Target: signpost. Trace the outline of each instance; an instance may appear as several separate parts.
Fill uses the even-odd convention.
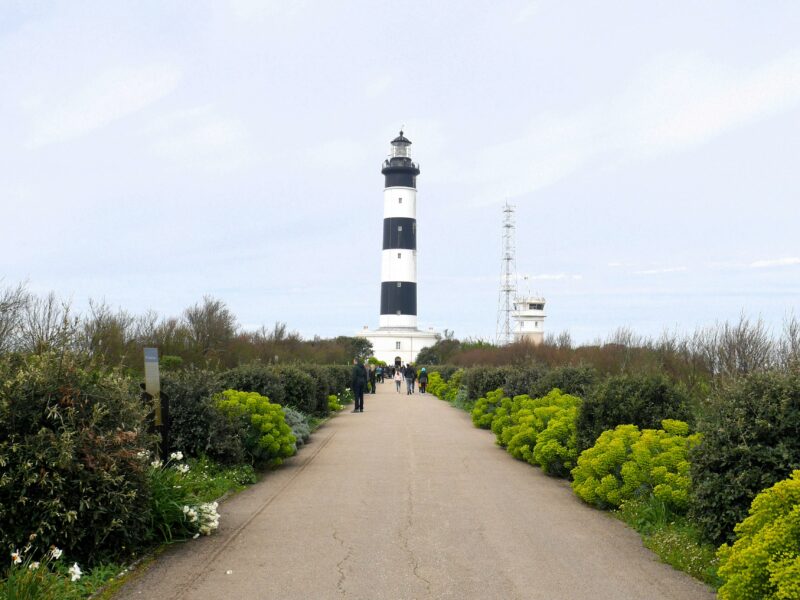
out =
[[[145,387],[145,391],[153,398],[154,404],[154,423],[157,428],[163,425],[160,392],[160,382],[158,348],[144,348]]]

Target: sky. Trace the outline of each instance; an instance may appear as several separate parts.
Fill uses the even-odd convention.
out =
[[[91,1],[0,0],[0,286],[26,282],[30,291],[67,297],[80,313],[92,298],[137,314],[149,309],[172,317],[209,295],[224,301],[247,330],[282,322],[305,337],[347,335],[378,324],[383,198],[382,162],[402,126],[418,163],[418,311],[420,327],[452,330],[457,337],[493,340],[496,332],[501,263],[502,205],[516,206],[516,260],[521,290],[546,297],[546,332],[569,331],[576,342],[587,343],[623,327],[651,337],[668,330],[685,332],[747,314],[778,330],[788,314],[800,312],[800,4],[794,1],[558,2],[554,1],[428,2],[217,0],[115,2]]]

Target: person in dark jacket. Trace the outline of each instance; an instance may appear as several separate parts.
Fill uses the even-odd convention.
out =
[[[404,374],[406,380],[407,388],[407,395],[410,395],[414,393],[414,388],[416,376],[416,371],[412,364],[407,364]]]
[[[353,359],[352,380],[352,387],[355,398],[355,406],[352,412],[363,412],[364,397],[364,393],[367,383],[368,376],[365,366],[356,358]]]
[[[370,366],[368,377],[369,375],[370,390],[372,394],[376,394],[377,382],[377,370],[374,364]]]
[[[419,374],[418,379],[420,392],[425,395],[428,381],[428,375],[425,367],[422,367]]]

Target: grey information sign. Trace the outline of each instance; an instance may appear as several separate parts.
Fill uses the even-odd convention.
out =
[[[154,398],[155,420],[155,425],[159,426],[162,425],[162,420],[160,396],[160,382],[158,348],[144,348],[145,387],[146,391]]]

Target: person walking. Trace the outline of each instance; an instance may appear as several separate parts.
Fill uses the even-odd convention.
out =
[[[405,371],[405,376],[407,387],[407,395],[410,395],[414,393],[414,387],[416,376],[416,371],[412,364],[407,364]]]
[[[374,394],[376,393],[377,381],[377,374],[375,365],[371,365],[369,372],[369,378],[371,393]]]
[[[367,373],[364,365],[355,358],[353,360],[352,379],[351,383],[355,398],[355,406],[352,412],[363,412],[364,393],[367,382]]]
[[[425,367],[422,367],[418,377],[420,393],[425,394],[428,381],[428,375]]]
[[[396,367],[395,372],[393,378],[396,384],[396,389],[397,393],[400,393],[403,376],[400,369]]]

